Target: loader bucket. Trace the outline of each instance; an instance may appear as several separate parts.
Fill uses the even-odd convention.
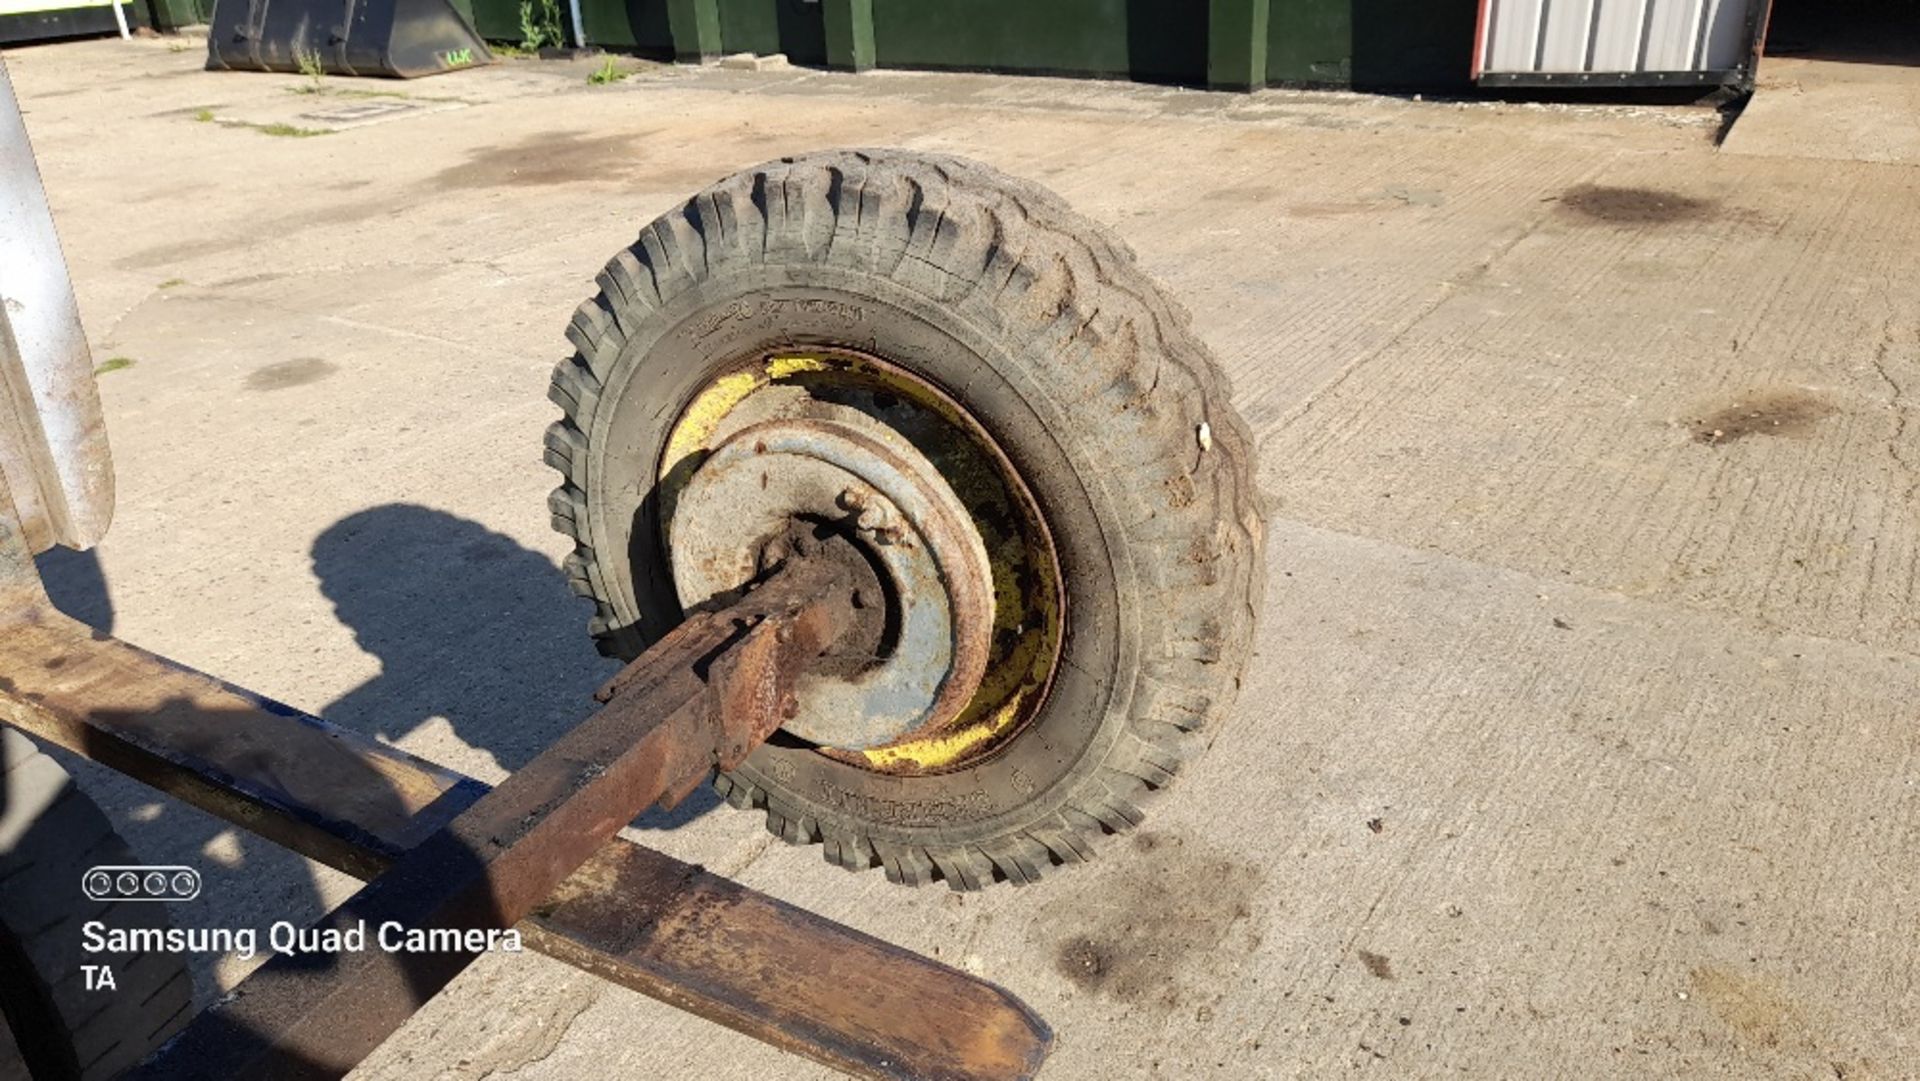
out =
[[[411,78],[492,62],[492,56],[467,15],[450,0],[217,0],[209,29],[208,69],[299,72],[317,63],[327,74]]]

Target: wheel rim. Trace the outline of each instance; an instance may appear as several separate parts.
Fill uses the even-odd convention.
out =
[[[1042,510],[1000,447],[972,415],[941,387],[882,358],[851,349],[819,348],[806,353],[760,353],[723,366],[680,409],[657,467],[660,536],[683,607],[699,601],[770,561],[765,541],[782,507],[821,528],[861,528],[905,527],[906,546],[933,557],[890,603],[906,610],[933,588],[950,623],[950,654],[901,640],[893,655],[899,672],[918,672],[923,698],[846,715],[856,675],[836,676],[800,688],[799,722],[774,738],[868,771],[900,775],[940,774],[978,763],[1009,745],[1039,714],[1059,660],[1065,604],[1057,554]],[[868,507],[840,506],[847,491],[864,492]],[[927,680],[930,668],[944,668],[944,679]]]

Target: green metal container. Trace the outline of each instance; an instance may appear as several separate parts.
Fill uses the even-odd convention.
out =
[[[784,53],[797,64],[861,70],[872,66],[1102,77],[1238,89],[1268,85],[1348,86],[1385,90],[1455,90],[1467,88],[1478,0],[580,0],[588,44],[650,57],[697,61],[725,52]],[[515,41],[520,33],[519,0],[474,0],[476,21],[485,37]],[[188,4],[197,0],[153,0],[157,3]]]
[[[1188,0],[978,0],[873,0],[873,30],[877,65],[884,67],[973,70],[1129,78],[1141,81],[1204,84],[1207,77],[1207,6]]]
[[[784,53],[793,63],[819,66],[828,63],[822,4],[805,0],[718,0],[721,45],[726,53],[749,52],[763,54]]]

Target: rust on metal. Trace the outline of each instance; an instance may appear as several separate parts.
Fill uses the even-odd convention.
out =
[[[930,979],[927,959],[686,864],[633,849],[608,847],[574,873],[527,924],[530,945],[583,969],[616,978],[603,967],[610,956],[627,970],[647,972],[653,984],[641,991],[734,1029],[757,1018],[777,1018],[771,1043],[856,1076],[937,1079],[1025,1078],[1039,1069],[1052,1036],[1046,1025],[1009,993],[989,983],[965,979]]]
[[[487,792],[484,784],[348,732],[283,704],[214,679],[86,627],[56,610],[48,601],[4,487],[0,483],[0,719],[62,748],[88,757],[314,859],[361,878],[370,878]]]
[[[681,604],[696,605],[751,578],[764,553],[798,521],[828,523],[858,546],[880,577],[873,598],[894,638],[885,654],[852,671],[814,671],[803,680],[788,732],[821,746],[857,750],[939,732],[971,701],[986,671],[993,635],[995,600],[990,558],[964,506],[930,461],[887,425],[851,407],[801,400],[787,413],[743,427],[713,449],[681,489],[671,527],[674,580]]]
[[[738,358],[682,407],[658,466],[661,548],[674,558],[673,585],[683,587],[679,506],[688,486],[720,449],[748,427],[774,420],[803,423],[826,415],[852,421],[871,435],[898,436],[910,444],[908,475],[934,474],[956,500],[936,500],[957,509],[985,546],[990,568],[990,595],[983,600],[991,624],[984,673],[958,713],[907,725],[884,742],[870,742],[874,732],[856,729],[853,742],[838,743],[825,728],[809,735],[809,695],[801,694],[801,723],[787,728],[814,746],[778,748],[778,755],[820,754],[868,771],[901,775],[948,772],[994,753],[1032,720],[1048,695],[1063,638],[1066,599],[1058,556],[1044,513],[997,441],[945,389],[872,353],[844,345],[821,346],[804,353],[757,354]],[[897,524],[879,520],[896,510],[884,496],[850,485],[852,495],[822,516],[851,519],[877,541]],[[739,533],[740,522],[724,517],[686,520]],[[685,562],[699,574],[719,571],[696,558]],[[970,597],[965,610],[978,611]],[[912,528],[898,530],[911,540]]]
[[[719,761],[739,759],[778,724],[780,708],[800,671],[830,645],[850,588],[844,563],[822,556],[796,562],[724,608],[696,613],[624,670],[606,704],[320,921],[315,942],[369,928],[435,929],[459,932],[510,929],[641,811],[659,801],[677,799],[707,777]],[[462,937],[464,947],[423,953],[360,949],[335,953],[325,969],[301,955],[276,955],[131,1075],[140,1078],[337,1078],[350,1071],[472,960],[474,938]]]
[[[314,859],[361,878],[371,877],[487,791],[483,784],[168,661],[113,638],[97,635],[44,604],[14,611],[0,625],[0,719],[40,738],[101,763]]]
[[[521,927],[528,947],[803,1056],[866,1078],[1012,1079],[1031,1076],[1048,1051],[1052,1036],[1043,1022],[1015,998],[983,981],[688,866],[623,838],[613,838]],[[0,509],[0,674],[0,720],[108,765],[294,851],[370,879],[488,792],[486,785],[85,628],[46,603],[29,555]],[[886,981],[812,982],[792,963],[811,957],[877,955]]]

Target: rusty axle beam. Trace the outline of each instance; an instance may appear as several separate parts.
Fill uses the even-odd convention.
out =
[[[1002,989],[620,838],[607,841],[518,925],[529,948],[857,1077],[1008,1079],[1030,1077],[1046,1056],[1052,1035],[1042,1020]],[[94,758],[266,838],[365,879],[391,867],[488,795],[488,786],[90,630],[50,608],[7,516],[0,513],[0,584],[12,600],[0,614],[0,719],[77,753]],[[615,701],[640,690],[628,671]],[[350,1013],[327,1011],[336,1022]]]
[[[361,928],[468,931],[510,929],[628,822],[653,803],[675,803],[721,764],[735,764],[776,729],[796,676],[850,623],[848,575],[837,560],[818,558],[799,562],[722,610],[696,613],[621,672],[603,693],[608,703],[317,923],[315,931],[340,935]],[[330,954],[323,969],[306,955],[278,954],[131,1074],[142,1081],[187,1081],[208,1077],[288,1081],[344,1076],[479,955],[467,947],[418,953],[362,948]]]

